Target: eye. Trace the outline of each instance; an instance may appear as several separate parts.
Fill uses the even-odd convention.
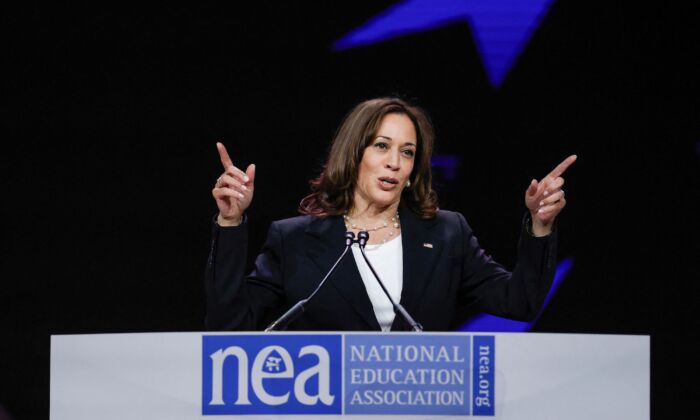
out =
[[[374,144],[374,147],[379,148],[377,149],[385,150],[389,148],[388,144],[385,142],[379,141]]]
[[[412,149],[404,149],[402,152],[405,156],[410,157],[412,157],[411,158],[415,156],[415,151]]]

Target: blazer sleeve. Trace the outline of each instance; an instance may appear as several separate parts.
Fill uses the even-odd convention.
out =
[[[458,213],[464,256],[462,260],[462,278],[459,295],[463,309],[468,308],[498,316],[519,320],[530,321],[537,317],[554,278],[555,270],[557,233],[555,228],[550,235],[543,237],[534,237],[528,232],[529,216],[524,217],[518,246],[517,261],[513,271],[509,272],[484,252],[463,216]]]
[[[262,251],[256,259],[254,271],[247,276],[245,274],[248,243],[248,224],[246,220],[238,227],[221,227],[214,221],[212,228],[212,240],[205,275],[205,281],[207,312],[205,325],[208,330],[260,330],[272,321],[283,304],[282,260],[281,255],[282,238],[274,222],[271,226]]]

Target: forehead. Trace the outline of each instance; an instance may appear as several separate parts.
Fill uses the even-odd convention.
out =
[[[406,114],[398,113],[389,113],[384,116],[380,122],[375,137],[385,137],[391,140],[416,144],[417,142],[416,128],[413,122]]]

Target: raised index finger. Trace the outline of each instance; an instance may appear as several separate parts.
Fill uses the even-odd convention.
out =
[[[571,155],[554,168],[548,175],[548,177],[556,178],[560,176],[565,172],[568,167],[576,161],[577,157],[576,155]]]
[[[221,162],[224,168],[224,170],[226,170],[233,165],[231,158],[229,156],[225,147],[222,143],[218,142],[216,144],[218,152],[219,152]]]

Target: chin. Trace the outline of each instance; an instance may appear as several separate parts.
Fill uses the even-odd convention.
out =
[[[383,195],[378,195],[374,197],[373,198],[373,204],[382,207],[388,207],[394,204],[396,204],[400,202],[400,195],[398,196],[392,195],[388,198],[387,196],[382,194]]]

